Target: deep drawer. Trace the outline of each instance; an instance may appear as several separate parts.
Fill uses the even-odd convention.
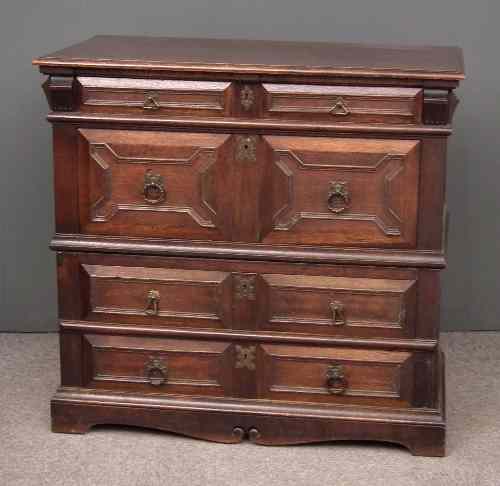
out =
[[[327,265],[311,266],[289,263],[266,263],[151,257],[81,254],[66,254],[59,268],[60,290],[60,318],[65,319],[158,328],[234,331],[248,331],[279,336],[313,337],[382,338],[403,339],[432,336],[418,335],[418,292],[426,292],[426,286],[420,288],[419,272],[413,269],[373,268]],[[438,274],[434,272],[431,279],[424,279],[424,285],[435,285]],[[428,304],[427,316],[434,315],[433,304]],[[429,324],[423,321],[423,329],[429,329]]]
[[[78,152],[79,232],[92,234],[219,241],[260,242],[267,244],[412,248],[416,247],[420,162],[420,142],[416,140],[322,138],[279,136],[259,136],[93,129],[79,129],[78,134]]]
[[[150,394],[161,394],[252,398],[290,402],[329,404],[350,404],[398,407],[424,406],[432,400],[429,378],[433,366],[431,354],[403,351],[392,351],[338,347],[318,347],[214,340],[172,339],[98,334],[83,334],[82,383],[85,387]],[[419,381],[417,369],[427,381]],[[416,393],[418,387],[418,404]]]

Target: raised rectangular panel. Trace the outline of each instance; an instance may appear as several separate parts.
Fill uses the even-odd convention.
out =
[[[208,239],[223,239],[224,228],[219,224],[225,224],[217,215],[224,198],[224,189],[217,186],[217,178],[212,177],[212,172],[219,161],[221,148],[229,136],[223,135],[172,133],[120,130],[80,129],[78,140],[80,207],[80,226],[83,233],[110,235]]]
[[[414,248],[416,244],[420,151],[420,142],[415,140],[397,140],[334,138],[318,138],[313,141],[305,137],[266,136],[265,139],[274,154],[268,163],[274,165],[270,184],[274,200],[269,209],[273,211],[272,228],[262,239],[263,243],[395,247]]]

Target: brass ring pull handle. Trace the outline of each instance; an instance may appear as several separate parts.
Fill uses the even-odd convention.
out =
[[[150,360],[146,364],[145,369],[145,373],[147,378],[149,382],[152,386],[159,386],[165,383],[167,379],[167,367],[165,363],[157,357],[150,357]]]
[[[157,316],[159,313],[159,307],[160,295],[159,291],[155,290],[150,290],[147,295],[147,304],[145,309],[145,313],[148,315],[153,316]]]
[[[345,310],[344,306],[341,302],[335,301],[330,303],[330,307],[332,314],[332,325],[336,326],[340,326],[345,325],[346,321],[345,320]]]
[[[335,181],[330,183],[330,189],[328,193],[328,207],[331,211],[335,213],[339,213],[345,210],[349,207],[350,201],[350,193],[346,182],[337,182]]]
[[[166,192],[163,181],[163,177],[157,174],[153,174],[151,170],[148,170],[145,175],[144,180],[144,185],[142,193],[145,199],[148,203],[155,204],[162,202],[166,199]]]
[[[158,97],[159,97],[158,93],[153,92],[149,92],[145,94],[145,99],[143,105],[143,109],[146,110],[153,110],[151,111],[157,110],[161,108],[161,105],[159,104]]]
[[[342,365],[338,364],[333,364],[328,368],[327,373],[327,381],[326,385],[329,393],[332,394],[339,395],[344,394],[348,386],[347,378],[345,378],[344,369]]]

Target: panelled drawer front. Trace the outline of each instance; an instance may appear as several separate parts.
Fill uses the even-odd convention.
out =
[[[225,194],[223,181],[217,179],[213,172],[219,170],[215,163],[222,155],[228,135],[170,133],[141,131],[80,129],[78,136],[80,218],[81,232],[95,234],[137,236],[217,240],[225,239],[219,221],[223,208],[217,206],[217,194]]]
[[[59,267],[61,318],[156,328],[184,328],[229,331],[233,330],[282,335],[329,337],[410,339],[416,337],[418,272],[411,269],[349,267],[340,265],[305,266],[300,264],[239,262],[223,260],[211,260],[115,256],[107,255],[66,255]]]
[[[100,113],[105,114],[128,115],[136,117],[174,117],[178,116],[219,118],[227,115],[230,108],[230,82],[167,80],[130,79],[124,78],[78,77],[81,96],[80,111],[87,113]]]
[[[264,243],[341,245],[346,246],[415,247],[416,241],[420,155],[420,142],[412,140],[387,140],[324,138],[266,136],[265,140],[273,154],[270,187],[271,199],[270,209],[273,215],[273,227],[261,238]]]
[[[165,118],[188,117],[197,119],[225,117],[229,119],[247,118],[279,120],[284,122],[334,124],[338,123],[416,125],[422,122],[423,89],[413,88],[336,86],[322,86],[318,85],[258,83],[246,84],[226,82],[179,80],[162,80],[127,78],[81,77],[77,77],[80,96],[80,112],[89,114],[118,115],[145,118]]]
[[[305,85],[263,84],[264,95],[263,112],[264,117],[282,120],[323,123],[351,123],[370,124],[374,123],[393,124],[421,124],[422,89],[406,88],[374,87],[322,86]]]
[[[262,300],[266,302],[262,309],[259,321],[261,330],[301,333],[312,335],[338,335],[354,337],[411,337],[415,330],[416,280],[344,277],[313,276],[262,274],[264,293]]]
[[[98,320],[117,320],[124,322],[165,326],[213,328],[231,328],[231,313],[227,311],[230,307],[231,289],[230,274],[226,272],[180,269],[109,266],[83,264],[82,268],[86,283],[85,287],[89,289],[88,318]]]
[[[410,352],[371,350],[347,348],[324,348],[266,344],[259,347],[259,384],[259,397],[272,400],[309,402],[326,404],[333,403],[406,407],[412,406],[414,386],[414,358]]]
[[[84,335],[84,387],[134,391],[145,393],[156,393],[221,396],[232,394],[232,384],[231,365],[233,361],[233,348],[230,343],[214,341],[201,341],[174,339],[162,339],[124,336]]]
[[[386,140],[273,136],[254,136],[115,130],[79,129],[78,133],[79,225],[81,233],[108,235],[223,241],[258,242],[266,244],[416,248],[420,154],[420,142],[416,140]]]

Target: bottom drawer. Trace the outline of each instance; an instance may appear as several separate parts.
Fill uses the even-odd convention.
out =
[[[136,391],[144,393],[162,393],[188,395],[215,396],[232,395],[232,385],[231,365],[232,357],[232,345],[226,342],[150,338],[126,336],[85,335],[83,355],[84,361],[83,380],[84,386],[95,388],[104,388],[118,390]]]
[[[259,390],[259,397],[274,400],[300,402],[357,404],[365,405],[409,407],[414,404],[415,382],[415,354],[407,351],[392,351],[346,348],[327,348],[266,344],[261,346],[260,355],[261,380]],[[421,378],[430,380],[431,376]]]
[[[84,334],[83,339],[83,369],[81,382],[85,387],[138,392],[144,394],[163,394],[243,398],[290,402],[400,407],[432,406],[433,353],[429,352],[340,347],[309,346],[246,341],[225,341],[95,334]],[[69,365],[64,358],[70,354],[63,338],[62,357],[63,375]]]

